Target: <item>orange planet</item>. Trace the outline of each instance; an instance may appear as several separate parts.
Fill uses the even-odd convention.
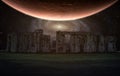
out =
[[[95,14],[109,7],[114,4],[114,3],[118,1],[119,0],[1,0],[5,3],[15,9],[27,15],[38,18],[47,20],[62,21],[70,20],[74,20],[90,16]]]

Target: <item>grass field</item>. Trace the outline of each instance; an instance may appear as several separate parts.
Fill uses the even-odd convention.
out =
[[[120,54],[115,53],[111,54],[18,54],[0,53],[0,76],[120,76]]]

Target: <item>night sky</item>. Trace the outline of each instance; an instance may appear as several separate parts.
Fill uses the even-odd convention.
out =
[[[13,9],[5,4],[1,1],[0,2],[0,33],[7,34],[5,33],[14,32],[20,32],[35,31],[33,30],[42,28],[45,31],[48,29],[44,27],[48,21],[49,23],[50,21],[43,20],[31,17],[23,14]],[[74,26],[74,23],[79,25],[82,26],[84,25],[85,27],[83,28],[88,30],[84,30],[87,31],[89,30],[87,29],[91,29],[89,31],[93,32],[97,32],[103,34],[115,34],[118,38],[119,39],[120,39],[120,11],[120,5],[119,3],[120,1],[119,1],[111,7],[97,14],[86,18],[73,21],[67,21],[73,23]],[[58,23],[62,23],[64,24],[68,22],[60,22]],[[78,26],[73,27],[77,29],[78,29]],[[51,21],[52,23],[56,23],[57,22]],[[50,27],[49,25],[48,27]],[[79,30],[81,30],[80,28]],[[119,40],[117,41],[119,42]],[[119,48],[119,45],[118,46]]]

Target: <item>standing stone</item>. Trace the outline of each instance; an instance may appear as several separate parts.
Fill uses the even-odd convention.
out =
[[[43,43],[42,41],[43,47],[42,46],[43,51],[42,52],[46,53],[50,53],[50,36],[48,35],[43,35]]]
[[[107,49],[107,51],[110,52],[115,52],[117,48],[116,47],[116,41],[117,41],[115,37],[113,36],[108,36],[106,37],[107,41],[106,39],[107,43],[107,47],[106,45]]]
[[[56,37],[56,53],[66,53],[65,38],[64,32],[62,32],[58,31]]]
[[[8,34],[7,39],[7,50],[10,52],[17,52],[17,34],[15,33],[10,33],[12,34]]]
[[[106,47],[105,38],[104,36],[99,36],[99,43],[98,48],[99,52],[105,52],[106,51]]]
[[[71,35],[71,38],[69,42],[71,45],[70,49],[71,47],[71,51],[69,52],[74,53],[79,53],[80,51],[80,37],[79,39],[78,35]]]
[[[88,52],[92,53],[90,52],[96,52],[97,47],[96,49],[96,43],[97,39],[95,35],[88,33],[87,35],[87,39],[85,43],[84,50],[84,52],[90,53]]]
[[[80,35],[80,52],[83,53],[84,51],[85,44],[86,40],[87,36],[86,38],[86,33],[84,33]]]
[[[51,43],[50,47],[51,53],[56,53],[56,40],[52,40],[51,38]]]
[[[29,33],[28,44],[28,53],[31,53],[32,51],[33,49],[34,51],[33,46],[33,33],[31,32]]]
[[[41,29],[37,30],[34,32],[34,41],[33,45],[34,43],[34,48],[33,52],[38,53],[42,52],[42,40],[43,34],[43,30],[39,30]]]

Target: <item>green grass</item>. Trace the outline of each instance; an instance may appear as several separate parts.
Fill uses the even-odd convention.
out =
[[[102,62],[105,66],[105,62],[106,63],[110,61],[114,61],[118,60],[119,62],[120,58],[120,54],[114,54],[116,53],[112,54],[9,54],[1,53],[0,55],[0,59],[2,59],[10,61],[15,63],[19,63],[27,66],[27,65],[31,66],[29,65],[36,66],[42,65],[47,66],[53,66],[53,67],[57,65],[58,66],[59,64],[59,67],[66,65],[68,66],[70,64],[83,64],[81,65],[85,64],[83,65],[87,64],[91,64],[94,65],[91,63],[95,63],[98,64],[96,63],[102,64]]]
[[[84,74],[81,76],[88,76],[90,75],[86,75],[86,70],[90,70],[87,72],[91,74],[91,75],[100,76],[102,75],[108,76],[108,74],[106,75],[106,71],[109,71],[110,75],[109,76],[117,76],[119,74],[120,70],[120,55],[119,53],[99,54],[26,54],[8,53],[0,53],[0,70],[3,70],[5,68],[6,68],[5,71],[3,71],[3,73],[5,72],[6,74],[6,69],[17,72],[17,74],[19,73],[24,75],[24,73],[29,75],[30,76],[35,76],[31,74],[35,73],[36,75],[36,73],[40,75],[44,73],[46,76],[46,71],[48,75],[49,74],[62,74],[64,76],[69,73],[76,73],[76,75],[80,73]],[[65,74],[62,73],[65,72]],[[93,73],[96,72],[96,74]],[[71,76],[71,75],[72,74],[68,75]],[[117,74],[114,74],[115,73]]]
[[[27,60],[40,60],[49,61],[64,62],[70,61],[71,62],[76,61],[91,60],[107,60],[111,59],[109,60],[114,59],[120,59],[120,54],[115,53],[107,54],[17,54],[13,53],[15,54],[10,53],[12,54],[8,53],[0,53],[0,59],[4,59],[15,60],[13,59],[17,60],[15,59],[20,60],[18,59]]]

